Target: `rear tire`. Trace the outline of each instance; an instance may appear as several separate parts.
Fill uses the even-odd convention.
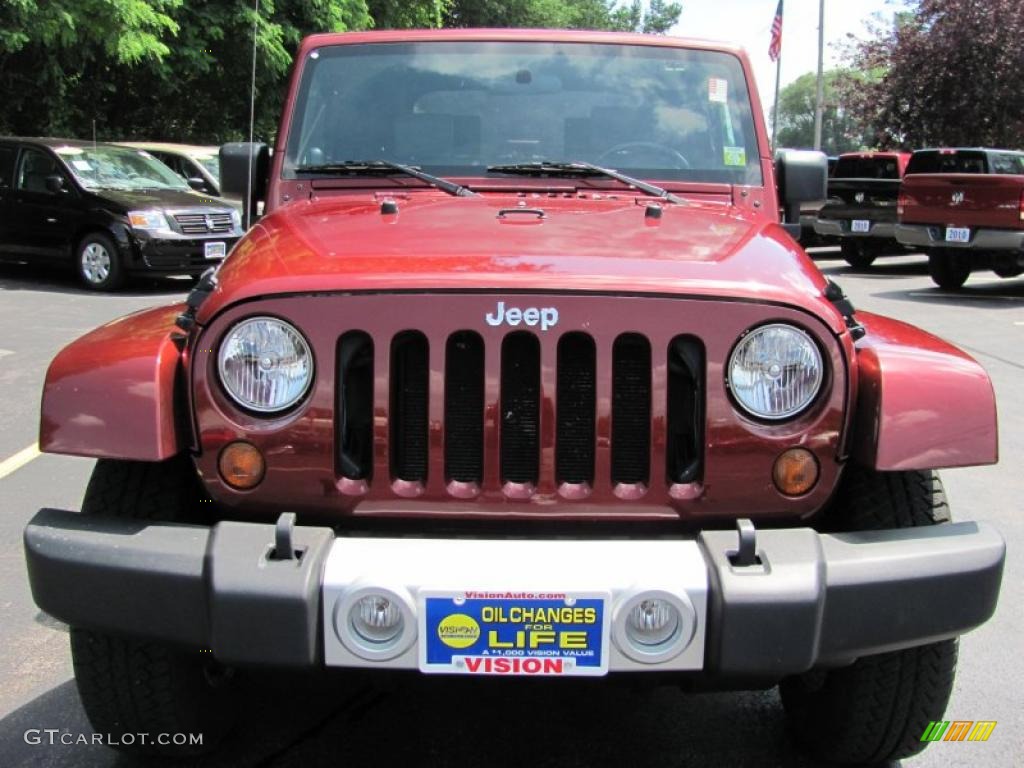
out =
[[[921,751],[928,744],[920,740],[930,720],[941,720],[953,687],[957,658],[957,639],[862,658],[845,668],[818,670],[784,680],[780,685],[781,698],[796,738],[803,748],[820,759],[848,765],[871,765],[908,757]],[[875,472],[851,465],[846,469],[841,485],[827,514],[828,530],[846,531],[925,526],[945,523],[951,520],[942,485],[936,473],[929,471],[901,472]]]
[[[841,242],[841,251],[843,259],[852,267],[859,270],[865,270],[869,268],[877,257],[877,252],[873,245],[864,240],[845,238]]]
[[[929,253],[928,262],[929,275],[936,285],[946,290],[959,290],[966,282],[971,272],[970,268],[957,253],[952,253],[946,250],[937,249]]]
[[[111,734],[111,741],[121,750],[133,754],[187,755],[210,751],[232,725],[236,711],[234,674],[197,649],[176,648],[162,643],[74,627],[70,628],[70,642],[76,682],[83,707],[96,733]],[[82,512],[91,515],[159,521],[201,522],[200,502],[204,495],[188,456],[181,456],[159,463],[99,459],[87,489]],[[185,744],[155,744],[158,734],[186,734]],[[154,742],[124,744],[121,735],[147,733]],[[200,744],[190,743],[190,734],[202,734]]]
[[[75,252],[75,267],[78,278],[87,288],[97,291],[111,292],[121,287],[125,280],[125,269],[118,250],[112,239],[107,234],[100,232],[93,232],[86,235],[79,243]]]

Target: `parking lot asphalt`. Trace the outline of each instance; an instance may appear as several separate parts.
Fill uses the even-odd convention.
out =
[[[257,765],[281,768],[304,765],[451,766],[814,766],[795,753],[775,691],[689,694],[672,687],[647,687],[630,680],[609,683],[449,679],[402,675],[370,683],[350,675],[334,674],[311,685],[287,676],[274,679],[270,695],[254,689],[241,732],[214,755],[194,765],[215,766]],[[0,541],[0,634],[5,652],[0,658],[0,766],[67,767],[116,766],[132,764],[104,746],[28,744],[27,729],[59,729],[68,734],[92,733],[75,693],[65,627],[37,612],[27,585],[20,536],[25,523],[38,507],[78,508],[92,465],[90,460],[34,454],[39,398],[47,364],[61,347],[89,329],[133,310],[181,299],[188,283],[168,279],[137,284],[121,295],[97,295],[78,289],[69,279],[19,267],[0,267]],[[824,272],[842,285],[858,307],[909,321],[953,342],[974,356],[991,374],[999,403],[1001,461],[997,466],[946,471],[943,476],[955,518],[988,520],[1007,538],[1009,554],[997,616],[962,640],[960,668],[946,719],[999,721],[987,743],[937,743],[904,766],[1014,766],[1024,758],[1024,666],[1020,661],[1024,631],[1024,570],[1016,554],[1024,544],[1021,504],[1024,478],[1018,467],[1024,455],[1024,277],[1006,281],[985,273],[974,275],[961,293],[947,293],[933,286],[921,256],[885,257],[863,273],[847,267],[834,250],[814,254]]]

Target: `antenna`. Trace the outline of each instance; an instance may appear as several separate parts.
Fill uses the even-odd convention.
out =
[[[250,228],[252,216],[252,184],[254,129],[255,111],[257,48],[257,42],[259,11],[259,0],[255,0],[253,28],[252,61],[251,80],[249,137],[247,187],[244,209],[246,218],[245,225],[246,230]]]

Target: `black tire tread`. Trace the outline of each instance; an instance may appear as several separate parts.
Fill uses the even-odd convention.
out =
[[[221,692],[205,684],[203,664],[197,653],[159,643],[71,626],[70,641],[76,684],[87,715],[97,732],[114,734],[146,732],[155,738],[158,733],[204,733],[204,744],[189,746],[142,744],[126,745],[126,751],[147,754],[187,754],[209,750],[226,724],[216,705]],[[99,459],[87,488],[82,509],[83,514],[160,521],[197,521],[204,516],[199,510],[200,486],[187,455],[158,463]]]
[[[871,765],[908,757],[928,746],[919,740],[930,720],[941,720],[952,691],[959,643],[954,639],[862,658],[849,666],[783,681],[779,690],[798,739],[806,749],[822,759],[845,764]],[[821,529],[844,531],[925,526],[950,522],[950,511],[940,479],[934,471],[876,472],[852,465],[846,471]]]

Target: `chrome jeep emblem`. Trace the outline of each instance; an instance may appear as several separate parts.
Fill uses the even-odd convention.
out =
[[[855,196],[855,201],[858,203],[863,203],[865,199],[865,194],[862,192],[858,192]]]
[[[536,307],[521,308],[515,307],[506,307],[504,301],[499,301],[494,313],[485,314],[486,323],[494,328],[504,323],[514,327],[523,324],[533,327],[539,324],[542,332],[557,325],[559,318],[558,310],[553,307],[540,308]]]
[[[957,191],[952,193],[951,199],[952,205],[958,205],[964,202],[964,191]]]

